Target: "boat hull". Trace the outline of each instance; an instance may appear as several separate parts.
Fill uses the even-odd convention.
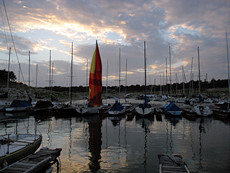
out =
[[[125,112],[125,109],[121,109],[123,110],[111,110],[108,112],[110,116],[111,115],[120,115],[125,114],[126,110]]]
[[[76,108],[77,113],[84,115],[85,114],[91,114],[89,115],[95,114],[99,114],[99,107],[79,107],[81,108]]]
[[[135,110],[137,114],[144,116],[146,116],[154,113],[154,108],[153,107],[145,108],[136,107]]]
[[[167,113],[166,111],[167,115],[176,116],[181,116],[182,115],[182,111],[167,111]]]
[[[39,147],[41,143],[42,139],[42,136],[37,134],[35,139],[35,135],[27,134],[19,134],[17,135],[10,135],[9,138],[10,141],[14,143],[10,144],[9,145],[9,153],[7,154],[1,153],[0,160],[0,167],[3,167],[11,164],[25,157],[30,154],[34,153]],[[8,137],[7,135],[3,136],[8,139]],[[16,141],[16,139],[19,139],[19,141]],[[17,150],[15,146],[19,147],[17,148]],[[4,144],[4,145],[8,145],[9,144]],[[12,148],[10,146],[11,144]],[[1,146],[4,147],[3,145]],[[6,147],[8,146],[4,146]]]
[[[205,117],[210,116],[214,113],[213,112],[208,106],[198,105],[194,107],[194,110],[197,116],[201,116]]]
[[[25,112],[30,111],[31,107],[7,107],[6,109],[5,107],[5,112],[11,113],[18,112]]]

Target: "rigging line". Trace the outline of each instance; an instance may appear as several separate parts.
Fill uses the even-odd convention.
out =
[[[25,82],[24,77],[22,71],[18,56],[16,48],[14,39],[13,38],[11,27],[10,25],[8,16],[4,0],[2,0],[3,2],[3,4],[5,12],[8,25],[10,33],[11,38],[15,52],[15,56],[16,55],[19,66],[19,70],[22,76],[23,82],[24,84]],[[26,92],[29,97],[27,89]]]
[[[7,45],[7,49],[9,46],[6,32],[5,27],[4,21],[3,12],[1,8],[1,7],[0,5],[1,14],[3,27],[5,40]]]

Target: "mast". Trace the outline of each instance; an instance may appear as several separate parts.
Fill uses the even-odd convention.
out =
[[[106,102],[107,104],[108,91],[108,58],[107,61],[107,65],[106,78]]]
[[[168,82],[167,79],[168,81],[167,76],[167,56],[166,58],[166,95],[168,95],[168,87],[167,84]]]
[[[227,31],[226,33],[226,45],[227,55],[227,59],[228,73],[228,84],[229,94],[230,92],[230,74],[229,61],[229,55],[228,48],[228,44]]]
[[[72,81],[73,75],[73,43],[72,41],[71,52],[71,61],[70,76],[70,81],[69,96],[69,104],[72,105],[72,87],[73,79]]]
[[[177,73],[176,72],[175,76],[176,74],[176,97],[178,93],[177,90],[178,78]]]
[[[172,96],[172,92],[171,79],[171,48],[169,44],[169,56],[170,70],[170,96]]]
[[[201,93],[201,86],[200,81],[201,83],[200,78],[200,63],[199,50],[199,45],[197,51],[198,49],[198,68],[199,82],[199,97]]]
[[[189,93],[190,97],[192,97],[193,91],[193,70],[192,72],[193,68],[193,58],[192,56],[191,68],[190,81],[190,95]]]
[[[54,62],[52,62],[51,73],[51,90],[52,92],[53,82],[54,84],[53,76],[54,66]]]
[[[145,81],[145,98],[146,96],[146,44],[144,40],[144,67]]]
[[[28,78],[28,86],[30,86],[30,50],[29,52],[29,65]]]
[[[89,85],[88,82],[89,82],[88,77],[88,59],[87,59],[86,72],[86,92],[88,91],[88,87],[87,86]]]
[[[118,72],[119,71],[118,73],[119,79],[118,78],[119,84],[119,99],[120,97],[121,87],[120,89],[121,82],[121,48],[119,48],[119,62],[118,67],[119,65],[118,70],[119,68]]]
[[[126,75],[125,88],[125,95],[127,94],[127,57],[126,59]],[[125,97],[125,101],[126,101],[126,97]]]
[[[160,95],[162,95],[162,91],[161,78],[161,73],[160,75]]]
[[[164,71],[163,74],[163,85],[162,90],[162,94],[164,94],[164,87],[165,89],[164,83],[165,79],[164,81]]]
[[[37,89],[37,84],[38,72],[38,64],[36,64],[36,85],[35,85]]]
[[[10,73],[10,58],[11,50],[11,46],[9,49],[9,57],[8,68],[8,72],[7,76],[8,74],[7,79],[7,94],[9,91],[9,87]]]
[[[49,87],[51,90],[51,50],[50,50],[49,63]]]
[[[185,96],[185,80],[184,67],[182,65],[182,70],[183,84],[183,96]]]

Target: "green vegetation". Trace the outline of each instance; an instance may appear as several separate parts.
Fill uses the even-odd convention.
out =
[[[38,87],[40,88],[29,87],[25,84],[16,82],[16,77],[14,73],[10,71],[10,87],[9,98],[13,99],[17,98],[21,98],[25,99],[29,97],[29,96],[33,99],[51,99],[51,97],[60,101],[68,101],[69,95],[69,87],[55,86],[51,88],[47,87]],[[208,97],[223,97],[228,95],[228,80],[218,80],[212,79],[211,82],[201,82],[202,94]],[[132,94],[133,98],[140,94],[144,94],[145,86],[135,85],[131,85],[126,87],[122,85],[120,86],[121,96],[122,96],[126,93]],[[83,99],[88,97],[88,87],[80,86],[73,86],[72,89],[72,97],[74,100],[79,99]],[[0,70],[0,94],[4,93],[6,90],[7,71],[3,70]],[[183,83],[175,83],[171,85],[172,91],[172,95],[176,97],[176,90],[177,92],[177,96],[183,96]],[[147,94],[160,94],[160,85],[147,85]],[[118,97],[119,88],[116,86],[110,86],[107,88],[109,97]],[[193,81],[193,95],[194,97],[198,95],[198,87],[199,89],[198,81]],[[162,86],[161,85],[162,93],[165,95],[169,94],[170,84]],[[191,83],[185,83],[185,96],[188,96],[191,90],[188,89],[192,87]],[[103,86],[103,97],[105,97],[106,88],[107,87]]]

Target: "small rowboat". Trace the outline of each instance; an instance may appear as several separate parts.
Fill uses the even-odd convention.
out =
[[[177,172],[184,173],[190,173],[186,164],[183,160],[182,156],[180,155],[173,155],[171,156],[163,154],[159,154],[158,156],[159,160],[159,173],[179,173]]]

